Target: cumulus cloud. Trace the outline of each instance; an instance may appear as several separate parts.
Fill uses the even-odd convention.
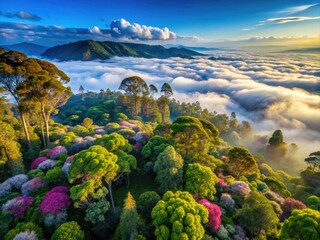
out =
[[[136,39],[141,40],[172,40],[176,38],[176,34],[172,32],[167,28],[166,27],[162,29],[155,27],[150,26],[142,25],[135,23],[131,24],[131,23],[122,18],[122,19],[112,21],[111,24],[110,29],[113,35],[120,38]]]
[[[320,16],[314,17],[298,16],[296,17],[287,17],[277,18],[273,18],[267,19],[267,21],[265,22],[270,23],[281,24],[291,22],[295,22],[311,20],[320,20]]]
[[[0,12],[0,16],[3,16],[7,18],[17,18],[27,20],[37,21],[41,21],[42,18],[39,16],[38,15],[23,11],[14,12],[10,12],[8,11],[6,12]]]
[[[178,36],[167,28],[166,27],[161,29],[157,27],[147,26],[134,23],[132,24],[124,19],[112,21],[109,29],[105,29],[94,26],[90,28],[69,28],[61,26],[47,26],[14,22],[0,22],[0,35],[6,40],[19,40],[27,38],[31,40],[37,38],[39,43],[45,43],[45,45],[54,45],[58,43],[66,43],[80,40],[89,39],[100,41],[127,41],[131,42],[142,41],[148,41],[160,42],[173,40],[182,41],[200,41],[201,39],[195,36],[187,37],[189,36]],[[8,30],[13,31],[15,35],[8,35]],[[20,16],[28,17],[24,11]]]

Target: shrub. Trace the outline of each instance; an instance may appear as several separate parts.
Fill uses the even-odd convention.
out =
[[[40,163],[44,162],[44,161],[48,159],[45,157],[39,157],[35,159],[34,160],[31,165],[31,169],[37,169]]]
[[[50,184],[56,184],[60,183],[63,179],[64,178],[64,174],[62,170],[60,169],[62,168],[56,167],[52,169],[51,169],[46,173],[45,177],[44,177],[46,181]]]
[[[228,191],[233,195],[243,196],[243,197],[249,194],[251,191],[247,183],[246,183],[242,181],[235,181],[235,182],[228,186]]]
[[[60,155],[65,154],[69,153],[68,152],[67,149],[63,146],[57,146],[53,148],[48,152],[48,156],[52,159],[58,159]]]
[[[52,236],[51,240],[84,240],[85,236],[83,231],[81,229],[77,222],[73,221],[71,222],[67,222],[63,224],[56,230]]]
[[[41,177],[43,177],[45,175],[43,171],[39,169],[32,169],[34,170],[30,170],[27,174],[30,178]]]
[[[0,184],[0,198],[3,198],[10,194],[12,191],[12,185],[8,182],[6,181]]]
[[[37,234],[33,231],[24,231],[26,232],[21,232],[16,235],[13,240],[38,240]]]
[[[66,210],[63,210],[57,214],[48,213],[45,215],[44,222],[45,226],[49,227],[53,227],[56,228],[62,224],[63,223],[67,221],[68,215]]]
[[[16,189],[20,189],[22,185],[28,181],[29,179],[28,175],[24,174],[20,174],[16,175],[12,177],[7,179],[6,181],[10,183],[12,187]]]
[[[35,200],[31,197],[19,196],[15,198],[10,200],[3,205],[2,207],[2,211],[6,211],[11,212],[14,217],[22,217],[26,211],[30,208],[34,201]]]
[[[34,232],[36,235],[38,240],[42,240],[44,239],[42,230],[39,226],[32,222],[21,222],[23,223],[18,223],[15,228],[9,231],[5,236],[4,240],[12,240],[20,233],[28,231],[30,232]]]
[[[36,177],[23,184],[21,188],[21,191],[23,195],[29,195],[29,194],[34,192],[40,189],[45,187],[46,185],[45,180],[39,177]]]
[[[138,211],[144,218],[149,219],[151,218],[151,215],[150,215],[153,208],[161,198],[159,194],[153,191],[147,191],[140,195],[137,202],[137,209]]]
[[[221,224],[221,216],[222,214],[220,209],[219,206],[210,202],[206,199],[202,199],[198,202],[201,204],[206,207],[209,213],[209,222],[207,225],[211,232],[214,233],[216,232]]]
[[[104,218],[105,213],[109,210],[110,206],[110,204],[105,198],[101,198],[98,202],[91,203],[89,206],[86,210],[86,212],[85,221],[89,221],[93,224],[96,224],[97,222],[101,222],[105,220],[105,216]]]
[[[220,199],[220,205],[224,207],[232,209],[234,207],[235,203],[235,202],[230,194],[224,193],[223,193]]]
[[[69,191],[69,187],[60,186],[54,188],[48,192],[43,200],[39,206],[42,215],[45,215],[49,213],[56,215],[58,214],[69,207],[71,203],[70,198],[67,194]]]
[[[48,159],[44,161],[38,165],[38,169],[43,170],[43,171],[48,170],[55,167],[57,163],[56,161],[49,159]]]

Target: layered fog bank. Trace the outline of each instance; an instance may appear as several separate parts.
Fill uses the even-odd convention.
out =
[[[319,65],[320,57],[315,55],[279,54],[260,55],[241,52],[216,52],[211,59],[204,57],[193,59],[172,58],[168,59],[114,58],[108,61],[100,62],[96,61],[88,62],[55,62],[59,68],[66,72],[71,78],[71,87],[76,93],[81,85],[87,90],[98,91],[102,89],[117,89],[124,78],[136,75],[140,76],[149,84],[153,84],[159,87],[165,82],[170,83],[175,91],[174,98],[181,101],[190,102],[200,101],[202,107],[220,113],[227,113],[236,112],[239,120],[249,120],[257,133],[270,136],[277,129],[282,129],[286,143],[297,143],[305,155],[320,148],[320,69]]]

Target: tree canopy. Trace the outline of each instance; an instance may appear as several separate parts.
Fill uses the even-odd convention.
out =
[[[159,239],[167,240],[170,239],[174,240],[187,239],[202,239],[205,232],[202,224],[206,224],[208,221],[208,211],[203,205],[199,204],[195,201],[190,193],[178,191],[174,193],[169,191],[164,194],[162,198],[153,209],[151,214],[154,224],[156,228],[155,232],[155,236]]]

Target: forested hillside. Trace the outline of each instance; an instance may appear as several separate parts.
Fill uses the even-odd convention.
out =
[[[89,40],[85,40],[62,45],[55,46],[46,50],[42,55],[43,56],[63,61],[76,60],[81,60],[85,61],[92,60],[102,60],[109,59],[116,56],[121,57],[132,57],[155,58],[167,58],[171,57],[192,58],[192,56],[199,56],[204,55],[197,52],[188,49],[182,48],[170,48],[168,49],[162,46],[158,45],[153,45],[130,43],[126,43],[106,41],[104,42]]]
[[[73,94],[65,84],[71,81],[68,76],[54,65],[46,61],[30,58],[20,52],[0,50],[0,79],[1,93],[8,93],[15,101],[12,105],[3,94],[0,100],[0,201],[1,208],[0,223],[0,238],[5,240],[32,239],[74,240],[93,239],[232,239],[240,240],[251,239],[303,239],[320,240],[320,150],[302,158],[295,154],[301,146],[286,142],[281,129],[270,129],[270,136],[258,136],[247,121],[239,122],[235,111],[230,116],[201,108],[199,103],[187,103],[176,101],[170,84],[166,83],[159,89],[136,75],[122,80],[119,91],[112,91],[106,86],[99,92],[91,92],[79,86],[79,94]],[[301,170],[293,166],[306,162],[306,167]]]

